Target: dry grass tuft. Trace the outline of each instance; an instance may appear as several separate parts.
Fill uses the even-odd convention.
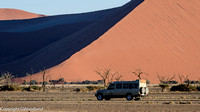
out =
[[[164,102],[163,104],[176,104],[172,101],[168,102]]]
[[[176,103],[179,104],[192,104],[192,102],[190,101],[185,102],[187,101],[180,101]]]

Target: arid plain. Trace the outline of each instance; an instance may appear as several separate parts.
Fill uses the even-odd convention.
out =
[[[143,98],[139,101],[128,101],[124,98],[114,99],[109,100],[111,101],[98,101],[94,95],[95,91],[91,91],[79,92],[73,90],[79,88],[86,88],[83,86],[66,86],[63,92],[57,85],[56,89],[48,89],[46,93],[40,92],[0,92],[0,107],[7,108],[25,107],[30,108],[36,107],[37,108],[43,108],[43,111],[52,112],[56,111],[65,112],[67,111],[72,112],[88,112],[101,111],[99,112],[109,111],[142,112],[148,112],[146,111],[156,112],[199,112],[200,108],[200,97],[199,92],[167,92],[169,91],[161,92],[160,87],[150,87],[150,92],[149,97]]]

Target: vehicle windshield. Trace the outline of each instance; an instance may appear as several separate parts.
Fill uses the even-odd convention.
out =
[[[107,87],[108,90],[115,89],[115,84],[110,84],[108,88]]]

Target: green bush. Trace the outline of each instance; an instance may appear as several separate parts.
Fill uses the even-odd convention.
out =
[[[31,86],[32,89],[40,91],[42,88],[43,87],[37,86]]]
[[[22,88],[18,85],[14,84],[10,84],[8,85],[4,85],[0,87],[0,91],[15,91],[22,90]]]
[[[186,84],[178,84],[180,85],[172,86],[170,90],[171,91],[196,91],[198,89],[194,86],[190,85],[189,86]]]

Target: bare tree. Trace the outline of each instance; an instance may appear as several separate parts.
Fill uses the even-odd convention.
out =
[[[0,83],[2,85],[4,81],[3,74],[1,71]]]
[[[49,82],[51,86],[52,89],[54,87],[55,89],[55,83],[53,83],[52,77],[53,76],[49,75]]]
[[[188,79],[188,75],[186,75],[178,74],[178,78],[179,78],[181,84],[185,82],[183,81],[187,81]]]
[[[168,83],[174,79],[175,79],[176,75],[175,74],[171,77],[169,76],[167,77],[163,75],[164,76],[160,76],[158,73],[157,75],[158,80],[159,78],[160,83],[163,83],[161,84],[166,83],[167,84]]]
[[[117,72],[115,79],[116,81],[120,81],[122,77],[122,75],[121,74]]]
[[[110,72],[112,70],[104,68],[103,71],[97,70],[94,71],[102,78],[104,85],[105,88],[107,85],[107,79],[109,78]]]
[[[114,80],[117,73],[118,72],[114,73],[110,73],[109,77],[108,78],[108,84],[112,83]]]
[[[30,82],[29,80],[29,87],[31,90],[32,82],[32,75],[28,73],[25,74],[29,77]]]
[[[3,73],[1,77],[1,83],[4,85],[8,85],[12,84],[12,80],[11,79],[15,77],[11,74],[13,73],[7,72],[5,73]]]
[[[25,74],[29,77],[30,82],[29,80],[29,89],[31,89],[32,83],[32,78],[33,72],[33,68],[31,66],[31,70],[30,74],[28,73]]]
[[[49,73],[49,71],[44,68],[45,69],[41,70],[42,78],[42,84],[43,92],[47,91],[46,90],[46,86],[47,80],[50,76]]]
[[[175,74],[171,77],[167,77],[163,75],[164,76],[160,76],[157,72],[157,76],[160,82],[159,86],[162,88],[162,92],[165,92],[163,91],[170,86],[167,84],[175,78]]]
[[[64,81],[65,83],[64,78],[63,79],[61,75],[60,74],[59,81],[61,81],[61,86],[62,84],[61,91],[64,91]]]
[[[133,72],[132,73],[138,77],[140,79],[141,79],[141,75],[149,75],[141,70],[143,69],[137,69]]]
[[[102,78],[104,85],[105,88],[107,85],[107,84],[112,83],[115,79],[115,75],[116,77],[117,72],[111,72],[111,69],[109,68],[104,68],[103,70],[99,70],[99,69],[94,71]]]

